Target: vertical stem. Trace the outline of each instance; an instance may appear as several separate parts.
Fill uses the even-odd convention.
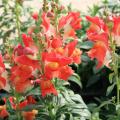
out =
[[[18,95],[19,94],[15,92],[17,91],[14,91],[14,95],[16,99],[16,106],[17,104],[16,110],[17,120],[21,120],[21,114],[18,107],[20,100],[19,102],[20,96]]]
[[[20,15],[19,10],[19,3],[16,1],[18,0],[16,0],[15,5],[15,9],[16,21],[16,26],[18,34],[19,39],[20,37],[20,24],[19,13]]]
[[[115,52],[116,50],[116,46],[114,42],[114,38],[113,40],[111,33],[110,35],[110,43],[112,51],[112,63],[114,64],[112,64],[114,75],[116,81],[117,91],[117,106],[120,102],[120,86],[118,72],[118,57],[117,57]]]
[[[59,4],[59,0],[55,0],[55,3],[54,0],[51,1],[56,4],[53,6],[53,10],[55,15],[54,21],[55,31],[56,29],[56,34],[58,34],[58,9],[57,5]]]
[[[20,13],[19,4],[17,0],[15,2],[15,14],[16,22],[16,26],[18,34],[18,38],[20,39],[20,22],[19,15]],[[14,91],[16,93],[14,93],[16,100],[17,107],[16,110],[17,114],[16,112],[17,116],[17,120],[21,120],[21,114],[18,107],[19,103],[19,98],[20,98],[18,94]],[[18,42],[19,42],[19,41],[18,40]]]

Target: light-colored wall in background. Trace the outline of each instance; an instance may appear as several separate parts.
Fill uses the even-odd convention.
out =
[[[101,0],[60,0],[63,5],[68,5],[70,2],[72,5],[72,7],[82,11],[85,12],[88,10],[89,9],[87,9],[89,5],[89,7],[92,6],[94,4],[99,4]],[[32,0],[30,1],[25,3],[25,5],[28,5],[36,9],[41,7],[42,6],[42,2],[41,1],[43,0]]]
[[[74,8],[75,8],[84,12],[85,12],[89,9],[87,8],[94,5],[92,4],[99,4],[100,2],[100,0],[61,0],[63,4],[69,5],[67,4],[71,3],[73,7]]]

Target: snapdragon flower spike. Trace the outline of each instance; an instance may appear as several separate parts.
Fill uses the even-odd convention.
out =
[[[105,62],[104,62],[106,58],[107,53],[110,49],[109,48],[109,42],[108,27],[101,18],[97,17],[91,17],[87,16],[87,18],[86,16],[87,20],[91,22],[90,28],[87,31],[87,35],[90,40],[94,43],[93,48],[89,51],[88,52],[88,56],[92,59],[96,58],[98,60],[97,69],[103,66],[104,64],[105,66]]]
[[[2,55],[0,53],[0,89],[4,89],[6,85],[6,80],[3,76],[2,78],[2,74],[5,70],[5,66],[3,62]]]
[[[58,20],[59,24],[58,27],[58,31],[56,31],[55,27],[51,22],[50,20],[55,17],[54,14],[51,16],[47,13],[43,12],[41,16],[42,22],[40,27],[43,27],[43,29],[40,34],[40,35],[45,37],[45,41],[40,42],[44,47],[42,51],[40,53],[41,61],[37,60],[37,56],[35,60],[31,58],[36,55],[36,56],[39,55],[38,48],[37,48],[35,52],[34,48],[36,48],[36,46],[32,37],[32,33],[31,36],[24,34],[22,34],[22,38],[24,45],[22,48],[21,45],[19,50],[17,47],[16,53],[20,50],[19,54],[15,54],[14,56],[14,60],[17,65],[18,69],[18,71],[20,66],[24,66],[28,68],[32,68],[32,73],[37,69],[40,70],[41,76],[40,74],[41,78],[37,76],[35,80],[31,80],[30,76],[28,76],[32,74],[31,73],[27,74],[26,77],[20,77],[19,73],[23,73],[21,71],[19,72],[15,71],[13,70],[11,77],[11,81],[13,80],[14,85],[16,90],[22,92],[26,90],[27,89],[24,88],[29,86],[25,86],[30,83],[31,85],[38,84],[40,85],[41,93],[41,94],[44,98],[47,94],[52,94],[56,95],[58,94],[56,89],[52,81],[53,78],[59,78],[64,80],[68,80],[68,79],[73,73],[73,71],[69,65],[73,63],[73,62],[77,63],[81,63],[80,57],[82,52],[77,48],[76,47],[77,43],[77,39],[71,42],[67,45],[65,43],[65,39],[67,39],[71,37],[76,38],[76,33],[75,31],[81,28],[81,24],[80,14],[77,12],[70,12],[65,16]],[[64,34],[59,33],[59,29],[60,30],[64,28]],[[29,54],[30,50],[34,50],[32,54]],[[27,53],[23,51],[28,50]],[[23,72],[25,72],[25,69],[23,69]],[[20,85],[24,87],[20,88]]]
[[[90,23],[91,21],[91,24],[88,30],[87,31],[87,35],[90,40],[94,42],[101,41],[102,41],[107,45],[105,46],[109,47],[108,42],[108,27],[107,26],[102,19],[98,17],[94,17],[86,16],[86,18]]]

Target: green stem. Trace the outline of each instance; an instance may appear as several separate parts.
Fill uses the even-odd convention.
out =
[[[16,27],[18,32],[18,36],[20,39],[20,24],[19,13],[20,15],[19,8],[19,3],[16,1],[18,0],[16,0],[15,5],[15,9],[16,21]]]
[[[58,31],[59,33],[58,28],[58,9],[55,5],[53,9],[55,14],[54,24],[56,32],[57,36],[58,35]],[[59,1],[60,0],[56,0],[55,2],[57,6],[59,2]],[[55,0],[53,0],[53,1],[54,1]]]
[[[54,111],[55,113],[54,108],[55,110],[52,100],[53,102],[53,96],[51,95],[52,96],[47,96],[47,102],[46,100],[47,104],[46,102],[47,106],[46,107],[48,108],[48,112],[49,114],[50,120],[55,120],[55,115]]]
[[[118,72],[118,57],[117,57],[115,52],[116,50],[116,46],[113,38],[112,37],[111,33],[110,36],[110,43],[112,51],[112,64],[114,75],[116,81],[117,89],[117,106],[120,102],[120,86]]]
[[[18,106],[20,102],[20,98],[19,94],[14,91],[14,95],[16,99],[16,106],[17,104],[16,110],[17,120],[21,120],[21,112],[19,110]]]

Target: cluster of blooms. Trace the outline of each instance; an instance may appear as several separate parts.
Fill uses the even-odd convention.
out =
[[[37,84],[40,86],[40,89],[42,97],[44,97],[48,94],[52,94],[57,95],[58,93],[52,80],[55,78],[58,78],[64,80],[68,80],[68,78],[72,75],[74,71],[72,69],[69,65],[73,63],[77,63],[77,64],[81,63],[81,58],[82,51],[78,48],[76,46],[78,41],[77,40],[76,32],[75,31],[81,28],[81,24],[80,23],[81,21],[79,12],[70,12],[65,16],[60,17],[57,21],[57,26],[52,24],[52,20],[56,17],[54,13],[48,12],[43,12],[42,15],[35,13],[32,16],[36,23],[38,23],[40,19],[42,22],[38,25],[40,26],[35,25],[29,28],[28,30],[28,34],[22,34],[22,39],[23,45],[19,44],[14,48],[12,56],[12,62],[10,71],[9,82],[12,87],[14,91],[20,94],[24,93],[29,89],[33,87]],[[2,74],[5,70],[5,66],[1,55],[0,54],[0,89],[4,89],[6,85],[6,81],[2,76]],[[22,102],[18,103],[20,104],[15,105],[12,97],[11,103],[13,107],[13,109],[21,109],[27,105],[33,103],[31,104],[35,104],[32,99],[32,102],[27,99]],[[33,120],[37,112],[33,110],[34,111],[24,112],[22,114],[26,120]],[[0,113],[0,117],[4,117],[9,115],[10,114],[6,111],[6,107],[1,106]],[[72,41],[68,42],[65,40],[72,37]],[[39,32],[36,33],[36,32],[39,28]]]
[[[65,38],[60,36],[62,34],[56,33],[56,32],[54,28],[50,23],[50,19],[47,17],[47,13],[43,13],[41,17],[42,17],[42,22],[41,26],[43,27],[43,31],[41,33],[37,33],[41,36],[38,37],[37,46],[32,37],[33,35],[34,37],[34,32],[33,28],[29,34],[31,35],[22,34],[22,38],[23,40],[24,46],[19,45],[15,47],[13,57],[15,64],[12,68],[11,71],[11,77],[10,79],[12,84],[17,92],[21,93],[23,92],[32,85],[31,82],[32,80],[32,83],[36,83],[35,82],[40,84],[41,93],[44,98],[47,94],[52,93],[57,96],[57,92],[52,82],[53,77],[54,78],[59,78],[65,80],[66,80],[73,74],[73,70],[67,65],[74,63],[73,62],[77,63],[81,63],[80,58],[81,53],[80,49],[76,48],[77,42],[76,38],[77,40],[75,33],[74,35],[76,29],[80,29],[81,28],[80,23],[81,19],[79,19],[79,13],[70,12],[67,16],[60,18],[58,26],[59,31],[64,28],[63,27],[67,25],[66,30],[69,26],[69,30],[66,31],[69,33],[63,33],[69,37],[66,38],[71,37],[75,39],[73,41],[68,43],[69,44],[65,44]],[[37,70],[39,70],[40,74],[35,79],[33,73],[33,72]],[[79,20],[74,23],[73,20],[74,22],[77,18]],[[44,37],[45,41],[40,39]],[[37,20],[36,17],[35,20]],[[51,31],[52,28],[52,33]]]
[[[12,60],[9,77],[8,77],[10,85],[16,93],[22,94],[36,85],[36,84],[40,86],[41,96],[45,98],[47,94],[52,94],[57,95],[58,93],[54,83],[54,78],[58,78],[66,81],[72,75],[74,71],[72,69],[69,65],[73,63],[80,64],[81,62],[81,56],[82,52],[77,46],[78,40],[77,42],[76,30],[81,29],[81,20],[79,12],[70,12],[64,16],[57,16],[56,13],[49,11],[51,12],[42,12],[42,14],[34,13],[33,12],[32,16],[35,21],[35,25],[28,28],[28,34],[22,34],[21,36],[23,44],[19,44],[14,47],[12,55]],[[87,31],[87,35],[89,40],[90,40],[94,43],[92,48],[87,52],[88,56],[92,59],[96,58],[98,61],[97,68],[99,68],[103,65],[108,65],[110,61],[107,58],[107,54],[111,52],[111,47],[109,43],[112,35],[114,39],[114,43],[119,38],[120,34],[120,17],[115,17],[109,18],[107,23],[104,22],[104,20],[98,17],[94,17],[86,16],[86,19],[91,23],[90,27]],[[36,102],[32,96],[26,96],[25,100],[19,103],[15,104],[16,98],[10,96],[9,100],[14,110],[22,110],[26,106],[30,104],[35,104]],[[4,71],[5,73],[5,68],[4,61],[1,54],[0,57],[0,89],[4,89],[7,83],[5,78],[3,76]],[[33,120],[38,111],[33,110],[32,111],[22,112],[22,116],[23,116],[25,120]],[[9,115],[6,109],[6,104],[0,106],[0,117],[3,118]],[[6,102],[5,98],[4,100],[5,104]]]
[[[30,104],[35,104],[36,103],[35,99],[31,96],[27,96],[26,100],[25,100],[18,104],[15,104],[16,98],[12,97],[9,97],[9,99],[12,109],[17,110],[21,110],[25,107]],[[30,111],[22,111],[22,113],[21,113],[24,119],[25,120],[33,120],[34,119],[36,114],[38,114],[38,111],[34,109]],[[3,99],[4,105],[1,105],[0,108],[0,118],[4,119],[5,118],[9,116],[9,113],[6,109],[7,105],[6,107],[6,98]]]
[[[103,65],[107,65],[105,66],[109,67],[110,60],[107,56],[112,52],[111,49],[110,42],[116,43],[118,45],[119,42],[120,44],[120,17],[109,17],[107,21],[108,22],[104,22],[104,20],[98,17],[94,17],[86,16],[86,19],[91,22],[90,28],[87,31],[87,35],[89,39],[90,40],[94,43],[93,48],[89,51],[88,52],[88,56],[92,59],[96,58],[98,61],[97,68],[99,68]],[[112,39],[113,41],[110,40]]]

